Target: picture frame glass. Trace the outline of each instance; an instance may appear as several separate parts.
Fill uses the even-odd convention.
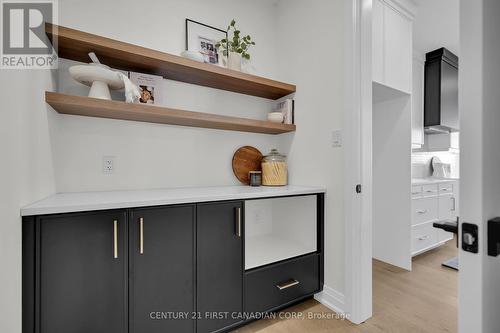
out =
[[[202,23],[187,19],[186,20],[186,50],[191,51],[199,52],[203,55],[205,63],[215,64],[215,65],[219,64],[220,57],[215,46],[217,42],[227,37],[227,32],[221,29],[215,28]]]

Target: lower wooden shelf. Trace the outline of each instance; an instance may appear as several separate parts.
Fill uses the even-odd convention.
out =
[[[52,92],[45,92],[45,101],[54,108],[58,113],[85,116],[116,119],[185,126],[217,129],[268,134],[280,134],[296,131],[296,125],[274,123],[267,121],[256,120],[198,112],[186,111],[164,107],[136,104],[127,103],[119,101],[103,100],[94,98],[69,95]]]

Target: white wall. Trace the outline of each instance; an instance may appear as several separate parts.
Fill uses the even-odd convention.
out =
[[[294,134],[277,136],[202,129],[61,115],[57,115],[52,134],[57,192],[74,191],[224,185],[239,184],[231,172],[231,156],[240,145],[254,145],[266,154],[271,148],[276,147],[287,154]],[[59,10],[60,24],[74,28],[175,54],[179,54],[184,49],[185,29],[184,21],[186,17],[224,28],[233,17],[243,32],[250,33],[258,45],[252,50],[254,66],[260,75],[272,78],[280,78],[276,69],[275,6],[272,1],[261,0],[252,2],[223,0],[211,1],[196,0],[184,1],[175,0],[161,1],[150,1],[149,7],[153,10],[136,10],[138,3],[133,0],[120,1],[120,7],[115,2],[94,0],[82,2],[75,0],[61,0]],[[165,105],[182,109],[261,119],[265,119],[273,103],[267,100],[188,84],[164,80]],[[65,70],[60,70],[59,91],[85,95],[89,89],[73,81]],[[102,159],[104,155],[115,156],[115,172],[110,175],[102,174]],[[305,112],[298,107],[297,114]]]
[[[297,133],[276,136],[180,127],[73,116],[59,115],[43,102],[43,92],[55,88],[50,72],[1,72],[2,101],[0,128],[2,153],[0,199],[2,222],[0,226],[0,260],[2,264],[0,310],[0,332],[21,332],[21,232],[20,207],[54,192],[237,184],[230,167],[232,153],[240,145],[253,145],[265,152],[274,147],[289,155],[290,182],[296,184],[323,185],[328,187],[326,203],[326,251],[325,284],[339,292],[343,291],[342,149],[330,147],[331,130],[340,128],[342,119],[342,54],[343,36],[342,1],[317,0],[313,1],[289,0],[275,1],[211,0],[181,0],[149,1],[146,11],[144,4],[136,1],[96,1],[59,0],[59,18],[62,25],[177,54],[184,49],[184,19],[187,17],[222,27],[234,17],[243,30],[251,34],[257,44],[252,53],[257,74],[297,84],[296,105]],[[264,119],[272,103],[262,99],[164,80],[167,105],[186,109]],[[74,84],[63,72],[58,79],[59,90],[84,95],[87,89]],[[115,174],[105,176],[100,169],[103,155],[115,156]]]
[[[432,176],[432,157],[437,156],[444,164],[450,164],[450,178],[460,178],[460,156],[458,152],[445,152],[412,152],[411,158],[412,170],[412,178],[426,178]]]
[[[343,171],[342,148],[331,148],[332,130],[342,128],[343,82],[343,35],[345,27],[343,1],[319,0],[310,1],[296,0],[281,0],[278,5],[277,26],[277,38],[280,54],[277,67],[284,80],[297,83],[296,109],[301,111],[296,113],[297,131],[290,142],[289,163],[291,167],[290,181],[295,184],[313,184],[326,186],[328,190],[325,201],[325,285],[343,294],[344,287]]]
[[[457,55],[459,51],[459,0],[415,0],[418,6],[413,26],[413,45],[415,50],[424,54],[441,47],[445,47]]]
[[[50,194],[54,192],[54,175],[52,165],[52,154],[49,137],[49,130],[53,121],[53,116],[43,101],[43,91],[53,89],[52,75],[49,71],[41,70],[18,71],[14,70],[0,70],[0,98],[1,102],[0,113],[0,242],[0,332],[21,332],[21,226],[20,207]]]

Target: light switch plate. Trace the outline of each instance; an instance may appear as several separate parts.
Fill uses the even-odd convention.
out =
[[[336,130],[332,131],[332,147],[342,147],[342,131],[340,130]]]

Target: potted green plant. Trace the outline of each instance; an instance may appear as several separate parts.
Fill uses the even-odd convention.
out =
[[[255,43],[252,39],[250,35],[242,36],[241,31],[236,28],[236,21],[233,19],[230,23],[227,29],[227,39],[225,38],[221,40],[215,45],[218,51],[223,53],[221,54],[227,58],[227,67],[231,69],[241,71],[241,67],[242,59],[250,60],[251,57],[248,51],[250,47],[255,45]]]

